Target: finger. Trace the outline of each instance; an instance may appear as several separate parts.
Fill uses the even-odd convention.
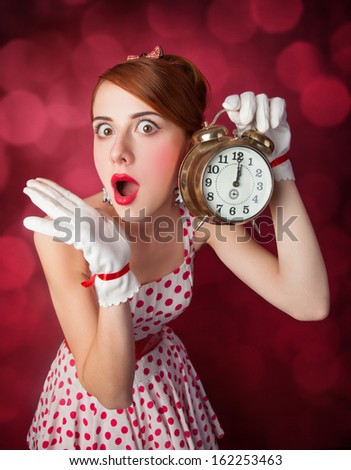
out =
[[[227,97],[226,98],[222,105],[223,108],[228,111],[238,111],[240,108],[240,99],[239,95],[235,94]]]
[[[77,206],[70,200],[63,196],[53,188],[38,179],[33,179],[28,181],[27,182],[27,188],[33,189],[42,194],[43,198],[47,197],[51,200],[59,204],[63,207],[67,209],[72,215]]]
[[[63,216],[68,217],[72,217],[72,211],[63,206],[54,198],[44,193],[39,189],[32,187],[26,186],[23,191],[31,200],[34,204],[48,215],[52,219]]]
[[[270,127],[269,110],[269,101],[267,95],[263,94],[260,94],[256,96],[257,107],[256,114],[256,129],[260,132],[264,133],[268,131]]]
[[[279,97],[275,97],[270,100],[270,125],[272,129],[274,129],[278,127],[286,118],[286,104],[285,100]]]
[[[48,179],[42,178],[38,178],[35,180],[43,184],[48,188],[50,188],[54,191],[60,196],[68,200],[76,206],[81,206],[85,204],[83,200],[79,197],[70,191],[64,188],[58,184]]]
[[[66,221],[64,217],[60,219],[51,220],[34,216],[28,216],[23,221],[23,225],[28,229],[32,231],[37,232],[50,237],[55,241],[63,242],[67,244],[73,244],[74,240],[70,224]]]
[[[226,98],[222,105],[224,109],[226,109],[228,116],[232,122],[233,122],[237,125],[240,121],[240,111],[239,113],[240,105],[240,99],[239,95],[235,94],[237,95],[231,95]]]
[[[253,124],[257,106],[255,96],[253,92],[245,92],[240,95],[240,100],[241,104],[240,107],[240,125],[245,126],[251,125]]]

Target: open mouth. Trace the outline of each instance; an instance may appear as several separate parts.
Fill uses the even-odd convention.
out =
[[[136,197],[140,187],[138,182],[132,178],[128,175],[124,174],[114,174],[111,179],[111,183],[114,191],[114,196],[115,200],[118,204],[123,205],[130,204]]]

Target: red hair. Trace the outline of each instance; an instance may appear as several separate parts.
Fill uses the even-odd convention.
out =
[[[102,81],[110,81],[148,104],[167,119],[182,128],[190,135],[201,127],[209,93],[209,86],[207,80],[198,68],[190,61],[177,55],[165,55],[158,59],[152,59],[144,57],[123,62],[111,68],[101,75],[92,95],[92,104],[94,101],[96,93]]]

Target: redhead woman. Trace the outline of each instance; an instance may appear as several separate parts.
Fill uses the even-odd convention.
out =
[[[196,66],[182,57],[165,54],[157,47],[151,54],[131,57],[101,75],[93,93],[92,110],[95,166],[105,190],[84,200],[51,181],[40,178],[28,181],[24,191],[36,205],[45,212],[46,218],[28,217],[24,222],[26,227],[35,232],[35,242],[64,338],[47,376],[28,436],[28,444],[31,449],[216,449],[223,431],[183,344],[168,324],[186,309],[192,297],[194,256],[204,243],[208,243],[232,272],[268,301],[287,314],[299,320],[320,320],[328,314],[329,294],[324,262],[312,227],[296,187],[290,160],[274,168],[276,183],[270,207],[274,222],[277,207],[283,207],[286,217],[295,215],[294,229],[295,241],[287,237],[277,239],[277,257],[252,239],[240,244],[246,229],[239,224],[233,232],[228,225],[222,227],[222,237],[216,237],[215,225],[205,224],[204,237],[195,237],[194,217],[177,196],[177,176],[182,160],[191,147],[191,135],[202,126],[208,92],[207,82]],[[284,99],[249,93],[227,97],[223,105],[240,132],[250,127],[268,133],[275,144],[275,158],[281,157],[289,150],[290,132],[287,122]],[[166,241],[162,223],[165,219],[169,228]]]

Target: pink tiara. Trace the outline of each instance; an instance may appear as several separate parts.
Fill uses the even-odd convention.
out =
[[[162,57],[163,57],[164,54],[162,49],[160,46],[156,46],[152,52],[148,53],[143,53],[139,55],[131,55],[127,56],[127,60],[134,60],[143,57],[153,59],[158,59]]]

